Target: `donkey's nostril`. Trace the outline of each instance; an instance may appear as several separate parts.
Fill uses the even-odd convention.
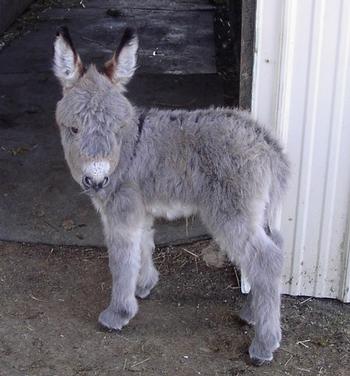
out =
[[[109,182],[109,178],[107,177],[103,177],[105,178],[101,181],[95,181],[97,180],[87,175],[84,175],[82,179],[83,186],[87,189],[93,188],[96,192],[101,189],[105,187]]]
[[[87,187],[91,187],[93,184],[93,180],[88,176],[84,176],[83,179],[83,184]]]

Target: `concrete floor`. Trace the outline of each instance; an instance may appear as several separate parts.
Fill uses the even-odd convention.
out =
[[[0,239],[58,244],[103,245],[103,240],[99,220],[89,201],[72,180],[65,164],[59,138],[54,119],[55,104],[60,96],[60,89],[51,71],[52,45],[56,28],[63,23],[70,28],[73,39],[84,61],[100,64],[109,59],[117,45],[123,29],[128,25],[137,27],[140,39],[139,66],[136,76],[129,86],[128,96],[135,105],[177,108],[196,108],[223,104],[223,93],[222,82],[216,73],[213,28],[213,8],[206,0],[176,1],[151,0],[140,2],[136,1],[100,0],[83,1],[72,0],[59,2],[46,1],[52,5],[31,16],[31,26],[9,45],[0,51],[0,215],[4,220],[0,222]],[[188,228],[181,222],[159,224],[156,239],[158,244],[202,238],[206,230],[196,221],[190,221]]]

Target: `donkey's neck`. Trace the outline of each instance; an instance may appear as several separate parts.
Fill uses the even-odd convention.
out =
[[[113,173],[110,177],[111,183],[100,193],[91,197],[98,211],[101,211],[113,197],[116,192],[124,185],[134,185],[134,182],[132,178],[132,166],[134,162],[139,141],[140,140],[143,128],[143,124],[147,111],[134,108],[134,113],[132,117],[128,122],[128,123],[122,130],[121,136],[122,142],[118,165]]]
[[[123,128],[123,132],[121,135],[122,143],[119,162],[117,167],[113,175],[114,186],[116,186],[123,183],[124,181],[129,179],[129,172],[133,163],[136,153],[136,151],[141,135],[146,112],[141,109],[136,109],[135,107],[135,112],[133,116],[126,126]]]

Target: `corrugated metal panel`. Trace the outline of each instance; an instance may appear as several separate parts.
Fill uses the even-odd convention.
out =
[[[286,258],[284,274],[284,292],[292,294],[336,298],[350,302],[349,282],[350,275],[350,109],[350,2],[346,0],[316,0],[294,1],[258,0],[257,26],[258,30],[252,109],[257,118],[267,124],[272,124],[276,132],[284,142],[292,163],[293,172],[291,186],[282,208],[279,220],[285,240]],[[280,41],[268,34],[272,28],[281,36]],[[266,69],[270,73],[265,77],[260,74]],[[263,28],[263,24],[269,24],[269,28]],[[271,51],[270,55],[263,51]]]

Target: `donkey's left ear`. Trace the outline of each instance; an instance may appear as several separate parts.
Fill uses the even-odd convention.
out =
[[[83,65],[79,56],[75,49],[67,27],[60,27],[57,31],[55,40],[54,45],[54,54],[53,69],[56,76],[60,81],[64,89],[72,87],[76,83],[83,73],[84,69]]]
[[[106,75],[110,78],[112,82],[119,83],[123,85],[127,84],[133,76],[136,69],[138,42],[138,38],[135,30],[131,28],[127,28],[124,33],[121,39],[119,46],[113,56],[111,60],[107,61],[105,65],[105,71]]]

